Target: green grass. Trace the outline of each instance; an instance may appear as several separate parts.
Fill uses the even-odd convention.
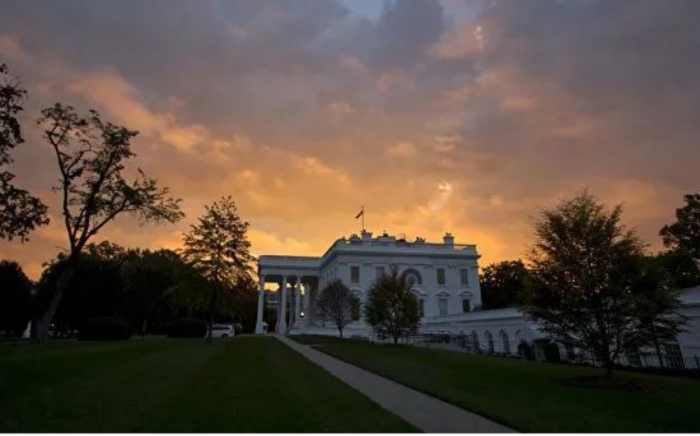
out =
[[[405,346],[390,346],[352,341],[326,341],[307,337],[301,339],[308,343],[318,343],[315,347],[319,350],[420,391],[482,415],[521,431],[534,432],[700,432],[700,380],[655,376],[617,372],[615,376],[636,382],[644,387],[644,391],[625,391],[569,386],[559,381],[576,377],[602,375],[603,371],[597,369],[523,361],[518,359],[483,356]]]
[[[416,430],[302,357],[273,338],[240,337],[235,339],[216,340],[209,346],[203,340],[143,339],[110,343],[58,343],[42,345],[0,345],[0,432],[410,432]]]

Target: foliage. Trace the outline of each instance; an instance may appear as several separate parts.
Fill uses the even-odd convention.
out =
[[[557,343],[547,338],[543,338],[541,339],[537,339],[534,341],[537,346],[541,347],[543,353],[546,361],[552,363],[557,363],[561,361],[560,351],[559,347]]]
[[[75,274],[82,250],[91,238],[118,215],[127,214],[134,216],[142,222],[176,222],[184,216],[180,209],[180,200],[170,197],[168,188],[160,188],[155,179],[146,176],[141,169],[137,169],[137,176],[131,180],[127,180],[125,162],[136,155],[131,148],[131,141],[139,133],[102,120],[97,112],[91,110],[85,118],[77,114],[73,107],[57,104],[44,110],[37,123],[45,128],[44,137],[53,149],[60,173],[59,184],[53,189],[62,193],[62,212],[70,246],[67,263],[50,302],[39,322],[38,340],[45,339],[47,328],[53,317],[68,283]]]
[[[532,361],[536,359],[535,353],[532,347],[529,343],[525,341],[521,341],[518,345],[517,350],[518,348],[518,354],[528,360]]]
[[[23,242],[27,241],[29,233],[38,227],[49,223],[46,205],[37,197],[30,195],[28,191],[18,188],[11,183],[16,176],[5,168],[14,161],[11,155],[13,149],[24,142],[20,125],[16,117],[23,111],[22,103],[27,93],[18,80],[10,77],[7,66],[4,62],[0,67],[0,239],[12,240],[17,237]]]
[[[5,260],[0,261],[0,331],[6,330],[18,336],[22,334],[30,318],[31,291],[32,283],[30,279],[25,275],[20,265],[16,262]]]
[[[687,252],[696,263],[700,263],[700,193],[693,193],[684,196],[685,206],[676,210],[676,222],[670,225],[666,225],[660,230],[660,234],[663,238],[664,245],[675,251]]]
[[[687,317],[678,312],[682,305],[680,298],[681,290],[673,286],[674,282],[672,271],[666,270],[666,259],[661,256],[648,256],[639,259],[637,278],[634,287],[634,309],[638,322],[636,329],[637,346],[653,346],[656,351],[659,361],[663,368],[663,359],[661,351],[661,345],[667,343],[676,343],[678,334],[684,331],[684,327],[687,323]]]
[[[634,279],[634,263],[643,251],[642,244],[633,232],[625,230],[620,221],[622,210],[620,205],[608,210],[589,193],[585,191],[549,210],[545,210],[535,225],[536,240],[530,253],[533,287],[528,293],[523,308],[524,312],[541,326],[542,330],[559,340],[566,341],[600,356],[607,371],[611,376],[614,359],[634,340],[634,330],[637,324],[633,301],[630,296]]]
[[[368,292],[364,310],[366,322],[377,332],[385,333],[391,336],[396,344],[400,336],[417,331],[420,324],[420,318],[417,298],[412,292],[411,286],[403,277],[399,275],[397,270],[393,269],[390,274],[386,274],[378,278]]]
[[[193,318],[183,318],[172,322],[168,328],[168,337],[179,338],[203,338],[207,333],[207,322]]]
[[[127,340],[131,338],[131,327],[127,320],[115,317],[99,317],[88,320],[79,332],[78,340],[92,340],[96,341],[113,340]]]
[[[318,315],[323,319],[333,323],[337,327],[340,337],[343,338],[343,331],[346,326],[352,322],[358,320],[360,316],[360,300],[352,291],[339,280],[335,280],[327,285],[320,294],[317,300],[316,307]]]
[[[482,295],[483,309],[496,309],[517,306],[521,301],[521,295],[528,284],[529,272],[524,264],[520,259],[516,261],[504,261],[488,265],[483,271],[480,277],[480,286]]]
[[[250,243],[247,238],[246,232],[249,224],[241,220],[237,213],[236,207],[232,198],[227,196],[209,206],[205,206],[205,214],[198,219],[198,225],[191,225],[191,231],[184,236],[184,244],[183,257],[189,265],[193,267],[212,285],[209,294],[209,311],[208,318],[210,326],[213,322],[220,295],[231,289],[240,282],[250,278],[254,258],[249,254]]]

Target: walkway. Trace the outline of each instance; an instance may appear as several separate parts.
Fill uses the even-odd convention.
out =
[[[300,344],[286,337],[275,335],[278,339],[311,361],[352,387],[356,389],[386,409],[397,415],[415,427],[425,432],[432,433],[498,433],[515,432],[513,430],[482,417],[369,372],[318,351],[307,345]]]

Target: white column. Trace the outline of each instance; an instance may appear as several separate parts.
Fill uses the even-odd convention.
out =
[[[294,317],[295,323],[295,327],[299,326],[300,313],[301,305],[301,284],[298,278],[297,283],[297,285],[295,299],[295,306],[294,311],[295,315]]]
[[[294,314],[294,309],[295,311],[294,305],[295,301],[294,299],[297,289],[297,282],[291,284],[290,288],[289,301],[288,329],[290,330],[294,328],[296,321]]]
[[[311,287],[310,283],[304,284],[304,325],[306,326],[310,325],[310,318],[311,314],[310,305],[310,301]]]
[[[286,308],[287,298],[287,277],[284,275],[282,283],[282,294],[280,303],[281,307],[281,316],[278,333],[281,334],[286,334],[287,332]]]
[[[255,331],[256,334],[262,334],[263,332],[264,310],[263,312],[264,306],[264,296],[265,292],[264,287],[265,282],[264,281],[264,277],[259,278],[259,290],[257,312],[257,317]]]

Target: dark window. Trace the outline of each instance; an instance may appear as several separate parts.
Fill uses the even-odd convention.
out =
[[[385,275],[385,271],[384,267],[377,267],[376,270],[376,277],[377,279],[381,278]]]
[[[419,304],[419,313],[420,317],[423,317],[424,315],[424,299],[420,299],[418,300]]]
[[[469,285],[469,273],[468,269],[460,269],[460,282],[462,287],[468,287]]]
[[[471,308],[470,305],[470,300],[468,299],[463,299],[462,301],[462,305],[463,313],[465,313],[469,312]]]
[[[437,268],[437,279],[438,285],[445,285],[445,271],[443,268],[439,268],[438,270]]]
[[[351,269],[351,283],[356,284],[358,284],[360,280],[360,274],[359,267],[357,266],[352,266]]]
[[[439,301],[439,314],[442,316],[447,315],[448,307],[448,303],[447,298],[439,298],[438,303]]]

